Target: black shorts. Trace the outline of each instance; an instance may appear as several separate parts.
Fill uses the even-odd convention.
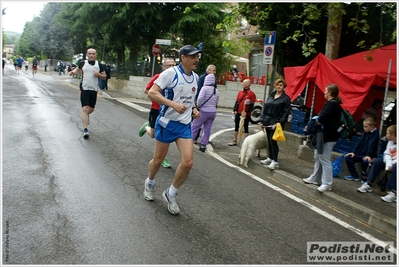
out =
[[[80,98],[82,107],[87,106],[91,106],[89,107],[95,108],[96,103],[97,99],[97,91],[89,90],[80,90]]]
[[[151,108],[149,114],[149,123],[151,128],[154,129],[155,127],[156,120],[159,114],[159,110]]]

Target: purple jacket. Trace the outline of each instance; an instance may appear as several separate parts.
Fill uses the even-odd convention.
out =
[[[214,74],[208,74],[205,78],[204,85],[201,90],[198,97],[197,102],[197,107],[199,107],[201,112],[216,112],[216,108],[218,104],[219,100],[219,94],[218,89],[215,88],[216,81],[215,78]]]

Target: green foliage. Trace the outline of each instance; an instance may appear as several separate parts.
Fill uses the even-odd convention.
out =
[[[7,31],[3,31],[3,48],[5,44],[17,44],[18,41],[21,36],[21,34],[19,33]]]
[[[239,12],[250,24],[258,26],[259,33],[263,34],[271,30],[277,30],[277,37],[275,49],[275,56],[279,63],[278,73],[283,73],[283,67],[290,66],[303,65],[307,63],[319,53],[325,53],[327,24],[334,25],[338,25],[338,13],[329,19],[327,15],[330,9],[338,9],[343,16],[342,22],[341,39],[339,53],[339,57],[345,56],[377,46],[390,44],[396,42],[396,3],[355,3],[345,4],[340,8],[341,3],[315,3],[248,3],[239,3]]]

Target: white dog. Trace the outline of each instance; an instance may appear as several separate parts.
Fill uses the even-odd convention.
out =
[[[250,157],[252,157],[256,149],[258,150],[258,156],[260,156],[260,151],[261,149],[265,149],[267,147],[267,143],[266,132],[262,131],[260,131],[255,134],[250,135],[244,139],[244,140],[241,146],[240,153],[238,161],[238,165],[242,165],[243,167],[248,168],[248,162]]]

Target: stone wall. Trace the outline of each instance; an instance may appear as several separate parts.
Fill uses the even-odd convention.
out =
[[[133,97],[139,99],[148,100],[148,96],[144,94],[145,87],[151,78],[142,76],[130,76],[129,81],[116,79],[113,76],[108,83],[110,90],[120,91]],[[225,85],[217,85],[218,90],[220,95],[219,103],[218,107],[229,108],[233,108],[236,98],[238,91],[242,90],[242,86],[240,82],[233,82],[227,81]],[[259,99],[264,99],[265,86],[261,85],[253,84],[251,88]]]

